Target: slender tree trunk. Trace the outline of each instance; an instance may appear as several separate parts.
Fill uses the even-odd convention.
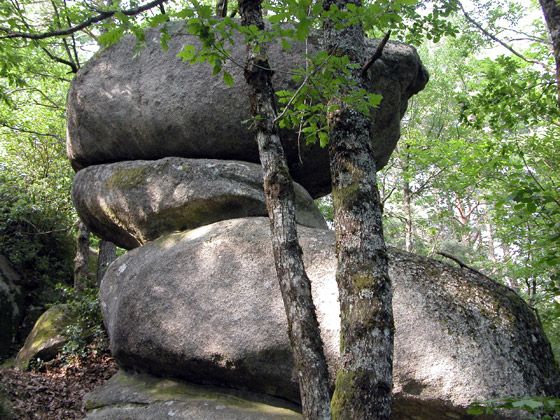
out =
[[[410,184],[408,181],[404,181],[403,186],[403,199],[404,203],[405,223],[405,248],[407,252],[412,252],[412,226],[411,203],[411,195]]]
[[[216,5],[216,16],[219,17],[226,17],[227,15],[228,0],[217,0]]]
[[[371,118],[359,112],[349,105],[335,99],[329,104],[337,109],[328,115],[329,131],[329,147],[333,193],[334,217],[338,266],[336,275],[341,309],[341,355],[335,390],[331,406],[334,420],[390,420],[392,406],[392,371],[394,330],[392,308],[392,289],[387,270],[388,262],[382,227],[382,211],[376,177],[376,170],[370,133]],[[350,63],[359,65],[346,77],[357,84],[351,88],[369,90],[368,76],[362,76],[361,68],[365,59],[364,35],[362,27],[357,23],[340,30],[334,29],[334,22],[326,22],[325,29],[327,53],[337,56],[348,56]],[[361,0],[328,0],[323,5],[328,8],[333,5],[344,11],[349,3],[361,7]]]
[[[252,114],[255,118],[255,128],[261,161],[264,172],[264,184],[271,229],[273,250],[276,268],[288,321],[288,331],[299,376],[300,391],[304,418],[308,420],[315,419],[330,420],[330,400],[328,371],[311,293],[311,286],[303,265],[302,252],[298,239],[295,220],[293,183],[289,173],[285,155],[280,139],[278,126],[275,122],[276,115],[275,96],[271,81],[273,72],[269,68],[265,46],[261,45],[259,51],[255,53],[255,45],[249,44],[247,50],[247,61],[245,71],[245,77],[250,90]],[[239,0],[239,9],[243,26],[255,25],[262,30],[264,25],[260,0]]]
[[[89,250],[89,244],[90,232],[87,226],[80,220],[78,227],[78,231],[76,243],[77,246],[76,255],[74,259],[74,287],[76,291],[83,292],[87,281],[88,272]]]
[[[410,183],[406,178],[403,183],[403,202],[405,221],[405,248],[407,252],[413,252],[412,243],[412,239],[413,229],[412,225],[411,204],[411,200],[412,192],[410,187]],[[402,169],[405,174],[409,171],[409,165],[410,155],[409,150],[410,146],[405,144],[405,149],[404,158],[402,159],[403,167]]]
[[[554,57],[555,59],[558,97],[557,99],[559,107],[560,105],[560,6],[556,0],[539,0],[552,40]]]
[[[492,262],[496,262],[496,257],[494,241],[494,234],[491,217],[490,216],[488,210],[488,206],[489,205],[485,204],[485,211],[486,225],[488,237],[488,247],[489,257]]]
[[[99,249],[97,271],[97,286],[99,287],[103,278],[108,267],[116,258],[116,245],[112,242],[100,239],[99,244]]]

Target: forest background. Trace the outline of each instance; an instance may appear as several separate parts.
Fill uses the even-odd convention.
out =
[[[402,137],[387,167],[378,176],[384,211],[385,234],[388,244],[416,253],[468,265],[515,289],[538,313],[558,360],[560,356],[560,196],[560,131],[554,58],[550,38],[537,0],[470,1],[462,3],[452,0],[428,2],[400,1],[396,13],[390,1],[375,1],[367,6],[377,24],[368,35],[381,38],[387,29],[392,29],[391,38],[415,45],[432,78],[425,90],[411,100],[402,124]],[[41,285],[39,300],[53,303],[61,298],[55,284],[73,284],[73,261],[78,222],[69,196],[73,173],[65,154],[65,104],[68,87],[75,73],[99,47],[117,41],[125,32],[135,32],[140,39],[142,28],[163,23],[162,17],[183,9],[187,3],[169,1],[136,17],[118,13],[102,25],[93,25],[65,37],[43,39],[0,38],[0,252]],[[146,4],[132,1],[117,2],[48,0],[10,0],[0,3],[0,27],[27,32],[46,32],[85,20],[105,7],[124,9]],[[332,207],[328,196],[318,202],[326,218],[332,217]],[[98,242],[92,237],[91,246],[96,250]]]

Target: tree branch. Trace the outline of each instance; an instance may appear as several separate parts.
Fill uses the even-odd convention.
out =
[[[385,35],[379,44],[376,50],[371,58],[363,65],[362,70],[362,76],[366,75],[369,68],[382,56],[383,50],[391,34],[391,33],[390,29]]]
[[[165,3],[168,0],[154,0],[145,5],[129,9],[117,10],[103,11],[79,24],[62,30],[38,33],[15,32],[6,27],[0,27],[0,32],[4,32],[6,34],[0,36],[0,39],[19,38],[38,40],[54,37],[65,36],[70,35],[101,21],[105,20],[113,16],[117,13],[121,13],[127,16],[134,16]]]
[[[551,73],[555,73],[555,71],[547,64],[535,59],[528,58],[512,48],[511,46],[502,41],[492,34],[485,29],[468,14],[463,7],[463,5],[458,1],[457,3],[468,22],[472,24],[476,27],[485,35],[505,48],[513,54],[522,59],[523,61],[534,64],[538,64]]]
[[[483,276],[487,277],[486,275],[470,266],[464,263],[459,259],[456,257],[452,255],[442,251],[439,251],[435,253],[437,254],[450,259],[457,263],[461,268],[465,268]]]
[[[51,137],[57,140],[57,142],[63,145],[65,144],[64,140],[59,136],[55,134],[49,133],[43,133],[31,130],[29,130],[8,125],[4,123],[0,123],[1,126],[7,129],[8,129],[22,133],[31,134],[39,136],[47,137]]]

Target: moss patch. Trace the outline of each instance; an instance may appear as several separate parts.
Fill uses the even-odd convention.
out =
[[[66,339],[62,335],[66,327],[75,322],[74,317],[65,305],[57,305],[46,311],[37,321],[33,329],[27,338],[25,344],[18,354],[15,362],[15,366],[20,369],[26,369],[30,360],[36,357],[47,359],[52,355],[54,357]]]
[[[153,173],[154,169],[152,166],[146,165],[127,168],[118,168],[114,169],[113,174],[105,180],[104,184],[106,189],[110,191],[119,188],[124,188],[128,189],[135,188],[144,183],[149,176]],[[167,161],[163,165],[167,166]]]
[[[270,418],[280,418],[290,420],[301,420],[301,415],[292,410],[262,402],[244,398],[240,390],[238,396],[232,391],[231,393],[216,387],[191,384],[176,380],[161,378],[145,374],[137,374],[120,371],[103,387],[95,390],[86,396],[85,403],[86,411],[106,407],[127,405],[132,402],[143,405],[167,403],[172,401],[177,402],[208,403],[226,408],[234,409],[249,413],[256,413],[270,416]]]

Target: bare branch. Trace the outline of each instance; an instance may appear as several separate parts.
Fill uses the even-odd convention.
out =
[[[373,55],[368,61],[362,68],[362,76],[365,76],[369,68],[382,56],[383,50],[390,36],[391,32],[390,29],[385,35],[381,41]]]
[[[460,2],[457,2],[463,14],[467,20],[481,31],[485,35],[496,42],[521,59],[526,62],[540,65],[549,72],[555,73],[554,69],[553,69],[548,65],[538,60],[526,57],[514,49],[509,45],[499,39],[486,30],[467,13]]]
[[[31,130],[29,130],[8,125],[4,123],[0,123],[1,126],[8,129],[18,132],[23,133],[46,137],[51,137],[57,140],[57,142],[61,144],[65,144],[64,140],[59,136],[55,134],[49,133],[43,133]]]
[[[112,17],[117,13],[121,13],[127,16],[134,16],[165,3],[168,0],[155,0],[145,5],[129,9],[117,10],[101,11],[98,15],[94,16],[75,26],[70,27],[61,30],[48,32],[37,33],[15,32],[8,28],[4,27],[0,27],[0,32],[4,32],[6,34],[0,36],[0,39],[19,38],[38,40],[54,37],[65,36],[73,34],[86,28],[94,24]]]
[[[448,253],[441,251],[436,252],[436,255],[437,254],[452,260],[458,264],[461,268],[465,268],[483,276],[487,277],[486,275],[470,266],[464,263],[458,258]]]

